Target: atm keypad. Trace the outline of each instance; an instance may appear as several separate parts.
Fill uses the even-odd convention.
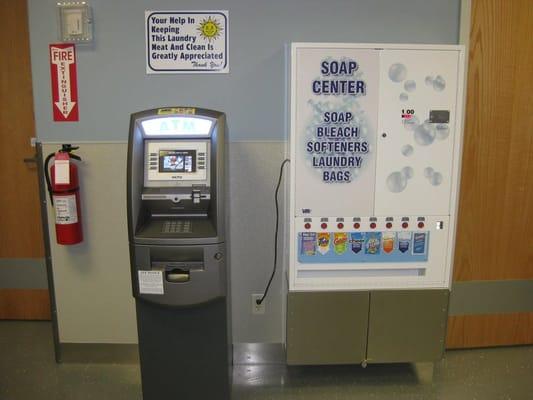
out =
[[[170,221],[165,221],[162,228],[162,233],[192,233],[192,222],[188,220],[182,221],[184,220],[168,220]]]

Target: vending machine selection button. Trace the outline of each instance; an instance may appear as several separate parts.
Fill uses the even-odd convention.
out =
[[[403,222],[402,224],[402,228],[406,229],[407,227],[408,229],[409,224],[407,222]]]
[[[357,223],[353,223],[355,224],[353,225],[355,229],[359,229],[360,227],[360,223],[359,222],[355,222]]]
[[[339,229],[343,229],[344,228],[344,224],[341,222],[340,221],[337,225],[338,230]]]
[[[393,228],[392,227],[392,223],[391,222],[387,222],[386,227],[389,229]]]
[[[306,228],[304,229],[310,229],[311,228],[311,224],[309,223],[305,223],[304,227]]]
[[[328,225],[326,225],[328,224],[324,222],[321,224],[321,228],[324,229],[326,229]]]
[[[424,222],[418,222],[418,228],[422,229],[422,227],[423,229],[425,225]]]
[[[370,224],[370,228],[373,229],[375,229],[377,225],[375,224],[377,223],[373,222]]]

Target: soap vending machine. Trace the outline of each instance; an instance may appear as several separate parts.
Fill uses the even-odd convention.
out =
[[[290,220],[287,316],[287,359],[289,364],[333,364],[436,361],[443,354],[453,261],[461,158],[464,69],[464,50],[462,46],[440,45],[410,45],[293,43],[291,48],[290,113]]]

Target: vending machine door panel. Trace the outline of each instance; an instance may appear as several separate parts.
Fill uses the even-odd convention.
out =
[[[458,71],[459,55],[457,51],[414,50],[382,50],[380,57],[379,134],[377,141],[377,158],[375,192],[375,215],[419,214],[424,215],[450,215],[450,194],[453,180],[452,167],[454,152],[454,143],[458,138],[457,132],[460,128],[456,122],[456,105],[458,93]]]
[[[294,187],[296,216],[322,216],[331,214],[342,215],[372,215],[374,206],[374,194],[378,101],[379,53],[371,49],[335,48],[328,52],[328,57],[324,58],[323,49],[296,49],[293,71],[299,78],[294,89],[296,93],[293,99],[293,132],[292,149],[295,178]],[[334,93],[343,82],[356,80],[364,83],[364,90],[352,95],[339,95]],[[359,152],[344,151],[320,146],[345,146],[356,146],[360,148]],[[338,165],[351,165],[347,168]]]

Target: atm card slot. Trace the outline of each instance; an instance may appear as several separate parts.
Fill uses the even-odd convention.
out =
[[[203,261],[152,261],[151,264],[152,269],[163,269],[167,271],[174,269],[179,269],[189,271],[194,270],[198,271],[204,269],[204,265]]]

